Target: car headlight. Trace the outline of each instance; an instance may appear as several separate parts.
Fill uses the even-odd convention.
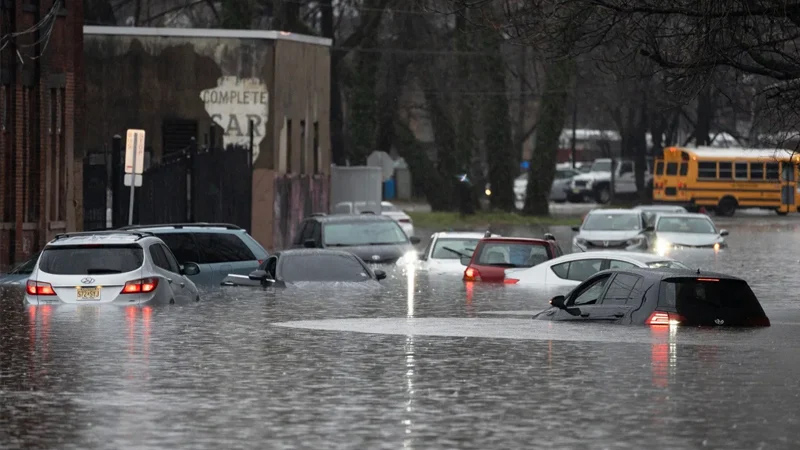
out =
[[[660,238],[656,240],[655,247],[656,252],[660,254],[664,254],[668,252],[672,249],[672,243],[662,238]]]
[[[643,244],[645,238],[641,236],[637,236],[627,241],[626,244],[628,246],[635,246]]]
[[[405,254],[398,259],[396,263],[397,266],[411,265],[417,262],[418,258],[418,254],[414,251],[410,251]]]

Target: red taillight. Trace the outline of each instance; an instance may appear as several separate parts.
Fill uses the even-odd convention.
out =
[[[479,281],[481,280],[479,271],[473,267],[469,267],[465,270],[464,275],[464,281]]]
[[[49,283],[28,280],[26,286],[26,290],[29,295],[40,295],[45,296],[56,295],[52,287]]]
[[[127,282],[120,293],[126,294],[141,293],[148,293],[154,291],[158,285],[158,278],[143,278],[145,279],[134,280]]]
[[[259,265],[260,266],[263,262],[263,260],[257,260],[257,261]]]
[[[714,282],[719,282],[719,279],[709,278],[697,278],[697,281]]]
[[[519,279],[507,278],[505,278],[504,281],[505,284],[515,284],[519,282]]]
[[[647,318],[646,324],[651,325],[676,325],[681,323],[684,319],[683,317],[675,313],[672,313],[660,311],[654,311],[648,319]]]

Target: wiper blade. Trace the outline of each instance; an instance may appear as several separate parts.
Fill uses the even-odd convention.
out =
[[[441,247],[445,250],[449,251],[463,257],[471,257],[471,255],[464,253],[461,252],[446,246]]]
[[[122,271],[113,269],[99,268],[91,268],[87,270],[87,274],[111,274],[122,273]]]

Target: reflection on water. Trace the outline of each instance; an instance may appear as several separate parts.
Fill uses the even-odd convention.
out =
[[[548,306],[545,295],[515,286],[491,286],[389,268],[382,292],[326,290],[273,292],[240,290],[230,296],[207,295],[198,304],[157,308],[25,306],[16,301],[0,300],[0,447],[17,448],[400,448],[581,448],[588,447],[723,448],[735,444],[739,448],[792,448],[800,418],[796,412],[800,365],[795,354],[800,341],[800,280],[796,275],[799,228],[788,220],[777,225],[761,219],[727,222],[729,249],[718,252],[688,252],[680,257],[694,267],[740,275],[749,281],[775,325],[769,329],[747,330],[613,327],[536,323],[523,314],[510,318],[485,312],[536,311]],[[317,329],[274,326],[288,321],[329,321],[371,319],[375,324],[334,325]],[[567,243],[572,231],[563,226],[553,230],[559,240]],[[581,430],[564,426],[565,421],[592,425]],[[520,230],[523,235],[540,236],[540,230]]]

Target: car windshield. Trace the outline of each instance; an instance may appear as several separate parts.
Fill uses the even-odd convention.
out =
[[[140,246],[124,245],[98,245],[96,246],[58,246],[48,247],[43,251],[39,265],[39,270],[51,274],[66,275],[109,274],[131,272],[141,267],[143,263],[143,251]]]
[[[332,255],[317,253],[303,255],[284,255],[279,260],[278,277],[286,282],[362,282],[370,280],[372,277],[362,264],[357,261],[354,256],[346,255]]]
[[[344,246],[404,244],[408,242],[408,238],[400,227],[395,221],[364,221],[340,223],[328,223],[324,224],[324,244],[327,246]]]
[[[716,234],[716,230],[713,224],[709,219],[691,217],[693,218],[681,217],[661,217],[658,221],[655,231],[664,232],[687,233],[710,234]]]
[[[623,231],[636,230],[640,229],[639,214],[603,213],[594,213],[587,216],[581,228],[584,230],[595,231]]]
[[[610,172],[611,165],[611,161],[596,161],[592,164],[591,168],[591,172]]]
[[[689,269],[689,267],[677,261],[657,261],[653,262],[646,263],[649,268],[658,269],[662,268],[671,269]]]
[[[472,256],[479,240],[478,238],[439,238],[436,241],[431,257],[433,259],[460,259],[461,256]]]
[[[511,267],[530,267],[548,260],[549,258],[546,246],[537,244],[518,243],[508,242],[488,242],[483,245],[475,262],[480,265]]]

